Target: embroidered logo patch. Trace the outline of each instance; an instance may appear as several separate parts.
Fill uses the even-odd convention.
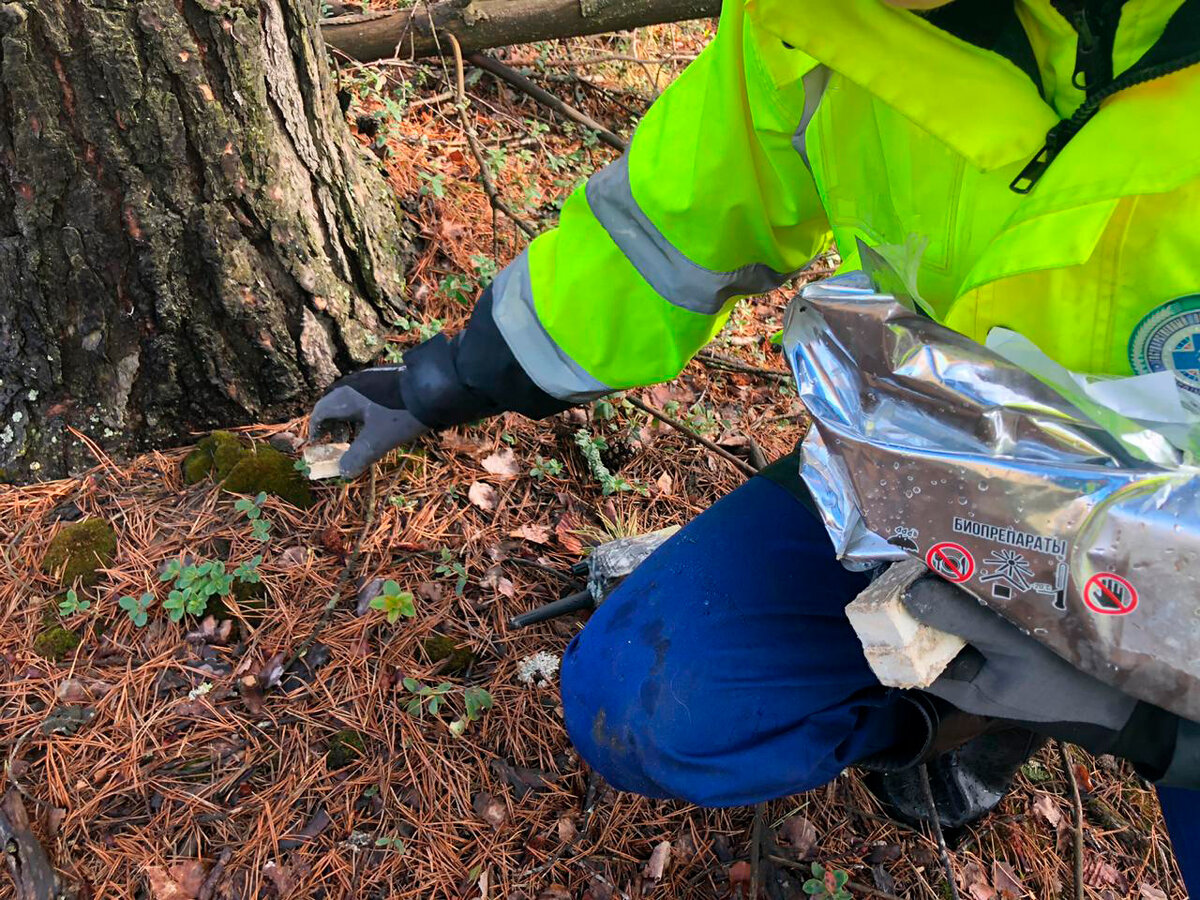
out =
[[[1142,374],[1167,370],[1173,373],[1179,385],[1189,392],[1200,394],[1200,294],[1192,294],[1169,302],[1153,310],[1138,323],[1131,336],[1128,348],[1129,360],[1135,373]]]

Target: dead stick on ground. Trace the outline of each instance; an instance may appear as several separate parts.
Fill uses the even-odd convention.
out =
[[[1068,782],[1071,788],[1073,805],[1074,855],[1073,865],[1074,869],[1074,897],[1078,900],[1083,900],[1084,896],[1083,871],[1083,846],[1082,823],[1083,815],[1080,791],[1078,781],[1075,775],[1072,758],[1067,744],[1059,741],[1059,751]]]
[[[918,769],[921,786],[928,812],[931,826],[935,836],[948,884],[951,900],[958,900],[959,896],[954,869],[945,840],[932,791],[928,773],[928,767],[922,763]]]
[[[677,430],[691,440],[705,447],[733,464],[749,477],[757,474],[757,470],[745,461],[706,438],[700,435],[685,424],[669,416],[665,413],[646,404],[632,395],[626,395],[626,399],[635,407]]]
[[[493,208],[503,213],[509,218],[531,239],[537,236],[538,232],[521,218],[501,199],[493,182],[474,128],[468,115],[463,60],[460,44],[454,35],[447,31],[446,36],[451,43],[453,51],[455,66],[457,106],[463,129],[467,136],[469,146],[479,168],[481,183]]]
[[[627,149],[627,144],[623,139],[590,117],[566,103],[553,94],[547,91],[519,72],[493,58],[480,53],[474,53],[469,56],[470,62],[500,78],[553,110],[595,132],[601,141],[622,152]]]
[[[696,360],[709,367],[747,374],[755,375],[790,383],[792,377],[788,372],[752,366],[714,354],[702,353],[696,356]]]
[[[765,824],[766,803],[760,803],[755,806],[754,818],[751,833],[751,874],[750,899],[757,900],[761,881],[761,850],[762,834]]]

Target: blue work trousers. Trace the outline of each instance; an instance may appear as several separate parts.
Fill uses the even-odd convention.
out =
[[[658,798],[679,798],[705,806],[747,805],[812,789],[833,780],[846,766],[901,743],[905,705],[874,678],[843,609],[867,583],[867,576],[845,570],[835,558],[822,524],[797,491],[758,475],[694,520],[641,565],[597,611],[564,653],[561,676],[565,720],[570,736],[583,757],[616,788]],[[1161,793],[1180,863],[1200,898],[1200,794],[1165,790]]]

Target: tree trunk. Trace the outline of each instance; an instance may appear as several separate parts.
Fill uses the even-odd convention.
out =
[[[417,3],[412,9],[344,15],[324,20],[322,29],[327,45],[355,59],[369,61],[396,56],[432,57],[448,50],[436,36],[435,31],[453,33],[466,53],[514,44],[616,31],[668,22],[718,16],[721,0],[443,0],[428,4]]]
[[[317,24],[317,0],[21,0],[0,4],[0,471],[10,481],[64,474],[94,461],[75,431],[117,456],[148,447],[187,442],[190,431],[294,415],[344,368],[369,361],[380,347],[376,333],[401,310],[408,239],[393,195],[371,156],[351,137],[335,97]]]

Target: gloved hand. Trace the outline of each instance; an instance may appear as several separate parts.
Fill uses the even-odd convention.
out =
[[[405,365],[368,368],[348,375],[333,383],[314,408],[310,419],[309,440],[317,438],[323,429],[336,422],[349,422],[359,426],[358,434],[339,464],[341,475],[346,478],[354,478],[388,452],[427,433],[430,429],[407,410],[401,391],[401,380],[406,370]]]

